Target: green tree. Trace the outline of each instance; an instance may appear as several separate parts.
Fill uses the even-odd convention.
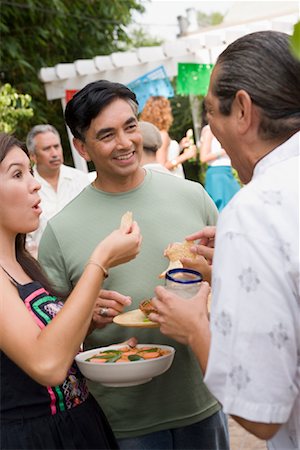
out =
[[[8,82],[0,87],[0,132],[4,132],[8,133],[15,132],[18,125],[27,119],[27,120],[33,116],[33,111],[30,106],[31,100],[31,96],[27,94],[21,94],[16,91]]]
[[[299,21],[294,25],[293,34],[290,38],[290,46],[292,54],[299,60],[300,60],[300,21]]]
[[[36,123],[45,122],[52,123],[59,131],[62,137],[64,148],[70,148],[62,116],[60,100],[48,102],[45,96],[43,84],[38,78],[38,72],[41,67],[50,67],[60,63],[72,62],[77,59],[92,58],[97,55],[104,55],[124,49],[124,43],[129,45],[130,41],[126,28],[132,21],[131,15],[134,10],[141,12],[144,10],[140,0],[42,0],[22,0],[8,1],[0,0],[0,35],[1,39],[0,54],[0,74],[2,83],[9,83],[21,92],[29,92],[32,97],[32,106],[34,110],[34,121],[29,121],[26,127],[20,125],[15,133],[23,140],[29,128]]]
[[[197,14],[197,20],[199,27],[204,28],[210,26],[218,25],[218,24],[222,23],[224,17],[221,13],[217,12],[213,12],[209,14],[203,13],[205,12],[198,11]]]
[[[130,40],[131,38],[131,43],[127,45],[127,49],[130,50],[135,48],[144,47],[157,46],[162,44],[163,40],[151,35],[139,27],[140,28],[134,28],[129,34]]]

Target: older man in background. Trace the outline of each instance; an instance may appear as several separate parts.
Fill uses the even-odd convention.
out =
[[[41,200],[42,215],[41,215],[39,228],[28,236],[27,245],[30,250],[34,253],[37,249],[39,242],[48,220],[56,214],[67,204],[81,192],[90,182],[88,174],[69,166],[63,165],[64,159],[60,136],[58,132],[52,125],[46,124],[41,124],[33,127],[28,134],[26,142],[31,160],[34,164],[33,170],[35,177],[41,185],[41,189],[39,193]]]

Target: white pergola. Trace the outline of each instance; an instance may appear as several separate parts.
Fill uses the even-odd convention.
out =
[[[47,100],[61,99],[63,111],[66,104],[66,90],[79,90],[89,83],[101,79],[105,79],[126,84],[163,64],[169,78],[172,78],[177,75],[177,64],[186,62],[195,63],[214,64],[218,56],[231,42],[244,35],[255,31],[274,30],[292,33],[294,24],[299,20],[299,9],[294,7],[286,11],[266,17],[234,24],[223,24],[219,26],[207,28],[200,32],[193,33],[186,37],[177,38],[172,41],[167,41],[159,46],[138,48],[132,51],[118,52],[107,55],[98,55],[91,59],[83,59],[77,60],[72,63],[60,63],[53,67],[40,68],[39,77],[44,84]],[[73,146],[71,133],[68,128],[68,134],[72,151],[75,167],[86,172],[87,168],[86,162],[79,155]]]

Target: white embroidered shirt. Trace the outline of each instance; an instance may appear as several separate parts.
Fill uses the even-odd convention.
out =
[[[266,423],[282,423],[281,428],[268,443],[270,450],[300,450],[300,324],[299,271],[299,132],[291,138],[267,155],[256,165],[251,183],[241,189],[221,213],[218,222],[213,273],[213,292],[211,318],[212,341],[205,380],[209,388],[222,405],[225,413],[236,415],[251,421]]]

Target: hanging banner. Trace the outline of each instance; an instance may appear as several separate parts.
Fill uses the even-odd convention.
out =
[[[127,84],[127,87],[132,90],[135,94],[137,98],[139,105],[139,112],[141,112],[147,100],[151,96],[163,96],[168,98],[174,96],[174,91],[171,84],[164,67],[163,66],[159,66],[151,71],[146,73],[142,76],[138,78]]]
[[[78,90],[65,90],[65,97],[66,103],[67,103],[72,99],[76,92],[78,92]]]
[[[207,93],[209,85],[210,76],[213,68],[213,64],[207,64],[185,63],[178,63],[178,71],[176,87],[176,93],[179,95],[200,95],[205,96]]]

